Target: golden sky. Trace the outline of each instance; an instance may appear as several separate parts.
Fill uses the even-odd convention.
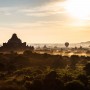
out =
[[[85,41],[89,41],[90,39],[90,34],[89,36],[90,30],[90,0],[0,0],[0,43],[7,42],[7,41],[11,36],[13,33],[17,33],[20,38],[23,40],[21,41],[25,41],[29,43],[63,43],[67,41],[73,43]]]

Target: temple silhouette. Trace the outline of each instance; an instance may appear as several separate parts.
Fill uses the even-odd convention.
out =
[[[10,39],[9,39],[7,43],[3,43],[3,46],[0,47],[0,51],[4,52],[11,51],[20,51],[31,50],[31,51],[35,49],[33,48],[35,47],[26,45],[26,42],[23,42],[22,44],[22,40],[17,37],[17,34],[14,33]]]

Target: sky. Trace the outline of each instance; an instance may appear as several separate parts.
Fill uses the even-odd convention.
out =
[[[84,1],[86,0],[65,0],[0,0],[0,43],[7,42],[10,37],[11,37],[13,33],[16,33],[19,38],[21,38],[23,42],[32,43],[62,43],[66,42],[75,43],[86,41],[90,41],[90,34],[89,36],[90,30],[90,9],[89,4],[90,6],[90,1],[88,0]],[[78,2],[79,4],[79,5],[77,4]]]

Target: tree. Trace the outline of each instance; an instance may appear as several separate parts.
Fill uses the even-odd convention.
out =
[[[41,80],[35,80],[31,83],[29,82],[25,82],[25,86],[27,90],[42,90],[42,88],[43,84]]]
[[[73,81],[66,83],[65,88],[65,90],[85,90],[84,87],[83,83],[79,82],[81,81],[76,80],[74,81]]]
[[[56,57],[56,61],[55,59],[52,65],[52,67],[56,69],[59,68],[65,68],[67,64],[67,61],[62,58],[64,57],[60,56],[57,58]]]
[[[2,63],[0,63],[0,71],[4,71],[5,69],[5,65]]]
[[[87,63],[84,68],[85,71],[87,75],[90,75],[90,63]]]
[[[52,71],[47,75],[46,76],[44,80],[44,89],[41,90],[64,90],[64,83],[60,80],[58,78],[58,73],[57,75],[56,71]]]
[[[23,54],[27,56],[29,56],[33,55],[32,51],[30,50],[26,50],[26,52],[25,50]]]
[[[78,81],[79,79],[86,87],[88,83],[88,79],[86,75],[82,74],[81,74],[77,77]]]
[[[70,58],[70,65],[71,69],[76,69],[76,64],[78,63],[79,59],[80,59],[78,55],[72,55]]]

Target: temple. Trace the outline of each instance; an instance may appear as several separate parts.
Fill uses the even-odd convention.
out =
[[[3,43],[3,46],[0,47],[0,51],[4,51],[2,52],[9,51],[21,51],[30,50],[34,50],[34,47],[32,46],[28,46],[27,47],[26,42],[22,43],[21,39],[20,39],[16,36],[18,35],[14,33],[10,39],[9,39],[7,43]]]

